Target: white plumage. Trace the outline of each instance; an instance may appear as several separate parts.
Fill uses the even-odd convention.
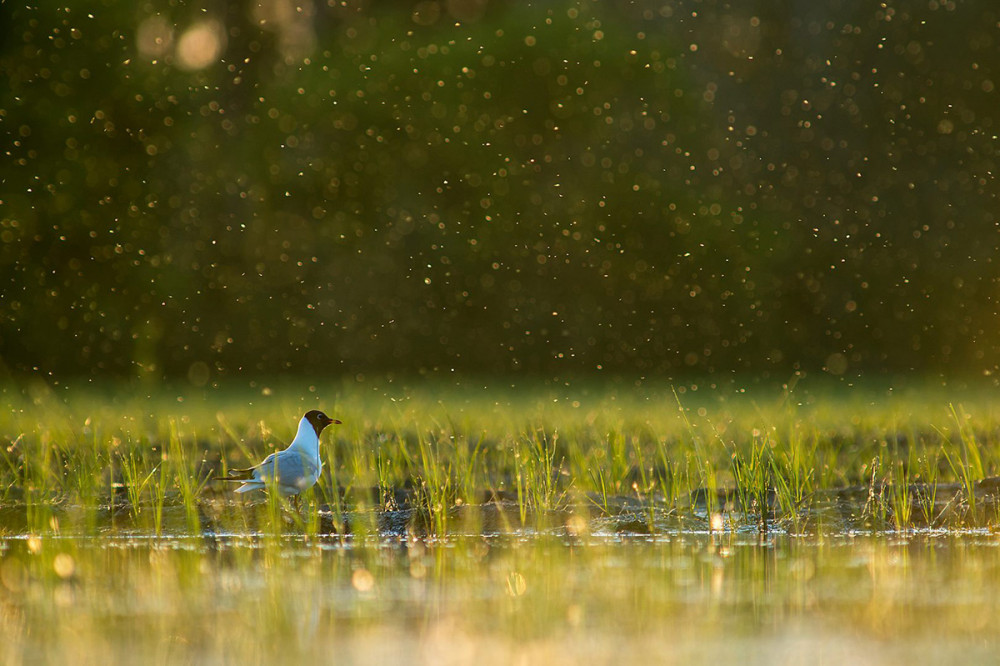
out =
[[[286,449],[271,454],[259,464],[250,468],[231,470],[229,476],[216,478],[225,481],[239,481],[243,484],[234,492],[245,493],[254,490],[276,488],[280,496],[294,496],[313,486],[319,478],[322,467],[319,448],[319,436],[324,428],[331,424],[339,424],[340,420],[332,419],[319,410],[312,410],[304,415],[299,423],[295,438]]]

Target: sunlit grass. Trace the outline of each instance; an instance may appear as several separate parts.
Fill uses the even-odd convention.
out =
[[[326,473],[306,502],[332,512],[332,523],[365,533],[380,531],[373,511],[397,509],[402,496],[419,516],[420,530],[444,537],[454,529],[455,510],[499,499],[511,506],[518,526],[552,526],[551,515],[583,506],[609,517],[629,507],[652,533],[669,517],[688,516],[705,520],[722,513],[731,524],[767,529],[816,526],[817,507],[828,504],[832,494],[852,487],[865,494],[853,527],[893,528],[994,523],[997,505],[977,491],[977,483],[996,474],[1000,433],[989,392],[965,391],[959,398],[932,391],[899,396],[890,392],[820,390],[813,393],[693,391],[689,388],[528,387],[520,389],[432,384],[410,388],[340,384],[304,391],[291,387],[144,394],[93,391],[7,390],[12,409],[0,419],[5,436],[0,465],[0,498],[23,508],[25,532],[44,534],[71,525],[75,530],[131,529],[163,535],[165,509],[179,506],[183,524],[171,524],[172,533],[198,534],[206,527],[206,502],[234,497],[210,476],[256,462],[289,440],[303,411],[319,406],[346,422],[325,432],[321,444]],[[252,529],[246,518],[212,516],[229,530]],[[956,483],[949,507],[938,487]],[[307,510],[298,527],[320,528]]]

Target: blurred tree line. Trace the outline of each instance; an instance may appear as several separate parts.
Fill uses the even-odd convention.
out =
[[[992,373],[1000,360],[998,333],[997,125],[1000,12],[992,3],[928,0],[876,3],[825,1],[536,2],[461,0],[412,2],[310,1],[104,2],[0,6],[0,142],[0,358],[9,371],[113,376],[188,376],[197,384],[227,373],[476,372],[675,374],[736,373],[783,377],[798,369],[848,375],[897,372]]]

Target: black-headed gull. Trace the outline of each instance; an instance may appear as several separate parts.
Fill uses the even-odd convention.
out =
[[[217,480],[243,482],[235,492],[244,493],[259,489],[276,488],[280,496],[295,496],[313,486],[318,479],[323,465],[320,458],[319,445],[319,436],[328,425],[342,423],[318,410],[311,410],[304,415],[299,423],[297,432],[292,442],[286,449],[272,453],[257,465],[249,468],[230,470],[228,477],[216,477]]]

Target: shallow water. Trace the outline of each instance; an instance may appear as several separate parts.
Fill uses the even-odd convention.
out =
[[[429,509],[427,501],[408,490],[355,490],[351,499],[341,497],[339,504],[316,503],[313,495],[303,507],[268,502],[264,493],[235,499],[230,494],[207,490],[189,502],[176,490],[166,491],[160,500],[134,500],[121,490],[84,504],[71,496],[7,491],[7,498],[0,502],[0,535],[51,533],[67,535],[121,534],[182,536],[196,534],[210,539],[217,535],[274,532],[274,524],[293,525],[308,533],[323,536],[376,534],[384,537],[440,534],[474,536],[547,534],[575,536],[581,534],[660,534],[726,532],[834,536],[854,533],[943,531],[962,532],[977,528],[990,529],[1000,523],[1000,476],[979,480],[968,487],[958,483],[892,485],[887,483],[819,490],[793,512],[780,506],[774,494],[762,499],[763,510],[747,511],[733,489],[695,490],[683,499],[675,498],[600,495],[596,493],[567,493],[554,508],[538,509],[506,492],[483,491],[481,504],[457,503],[445,509]]]
[[[181,662],[213,663],[318,660],[346,663],[667,663],[727,659],[750,663],[798,663],[807,659],[821,663],[972,663],[990,660],[1000,645],[1000,537],[986,530],[925,532],[796,537],[783,534],[685,533],[651,536],[589,535],[572,538],[548,534],[430,539],[409,537],[327,538],[272,535],[156,538],[140,534],[89,538],[24,535],[0,539],[0,634],[8,638],[0,648],[2,663]]]

